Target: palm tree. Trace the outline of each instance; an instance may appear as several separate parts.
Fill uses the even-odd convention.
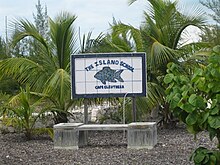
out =
[[[139,107],[149,108],[151,109],[160,105],[164,109],[168,109],[168,105],[166,103],[164,99],[165,92],[164,91],[165,87],[163,83],[163,78],[166,73],[166,65],[170,62],[179,62],[180,60],[184,61],[184,59],[189,54],[182,50],[180,43],[182,35],[187,27],[191,25],[201,28],[204,23],[204,19],[202,16],[202,11],[196,8],[194,13],[189,13],[188,15],[180,13],[177,7],[177,1],[172,2],[168,0],[148,0],[150,6],[148,11],[144,12],[144,22],[139,29],[129,25],[114,21],[111,29],[111,33],[107,35],[106,41],[110,46],[120,52],[124,51],[128,51],[130,52],[134,51],[138,52],[142,51],[146,52],[147,56],[147,80],[148,92],[147,105],[141,106]],[[137,0],[131,0],[130,2],[131,4]]]
[[[163,83],[163,79],[166,72],[166,67],[169,62],[174,62],[179,63],[179,61],[186,61],[187,57],[189,53],[184,50],[181,44],[182,37],[184,33],[186,28],[193,25],[199,28],[202,28],[205,22],[203,17],[203,13],[200,9],[196,8],[191,12],[186,14],[180,13],[177,7],[177,1],[172,2],[169,0],[157,0],[159,1],[148,0],[150,7],[149,13],[144,11],[145,22],[141,28],[143,35],[148,39],[144,41],[148,47],[146,50],[148,55],[148,81],[153,84],[155,84],[162,97],[165,95],[165,91],[166,87]],[[165,124],[169,121],[172,115],[169,112],[169,106],[164,99],[164,97],[161,98],[157,104],[157,105],[161,105],[161,112],[163,116]]]
[[[206,42],[210,43],[211,47],[213,47],[220,44],[220,26],[216,25],[207,25],[205,28],[204,32],[201,36],[203,42]]]
[[[49,98],[53,106],[51,110],[55,114],[55,123],[63,122],[67,122],[67,109],[71,106],[73,101],[71,100],[70,93],[71,89],[70,84],[70,55],[75,53],[77,51],[76,42],[75,31],[72,26],[77,16],[64,12],[58,15],[54,20],[50,19],[49,21],[50,31],[50,37],[49,41],[44,38],[38,31],[35,25],[26,20],[20,20],[16,22],[17,29],[13,37],[12,45],[14,46],[21,40],[26,37],[31,37],[37,41],[40,51],[36,57],[30,59],[22,57],[23,58],[11,58],[4,60],[0,62],[0,69],[4,75],[12,76],[21,84],[30,84],[32,91],[35,91],[39,93],[43,93],[45,97]]]
[[[25,89],[20,88],[20,93],[14,96],[9,100],[8,105],[8,109],[4,109],[6,110],[2,112],[8,115],[6,116],[10,116],[8,121],[6,121],[6,126],[8,122],[10,125],[12,121],[16,127],[18,127],[23,131],[27,139],[29,140],[33,137],[32,136],[34,133],[36,121],[40,118],[42,114],[48,111],[48,107],[44,106],[42,106],[42,102],[41,99],[42,99],[38,93],[31,93],[30,90],[29,86],[27,85]],[[39,107],[43,107],[39,113]],[[32,114],[37,113],[37,116]]]

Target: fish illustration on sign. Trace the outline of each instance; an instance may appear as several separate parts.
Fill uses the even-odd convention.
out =
[[[121,73],[125,70],[121,69],[117,71],[118,70],[114,70],[109,67],[103,67],[102,70],[98,71],[94,76],[97,80],[99,80],[104,84],[106,84],[107,80],[109,82],[118,82],[115,80],[121,81],[119,82],[124,82],[124,81],[121,77]]]

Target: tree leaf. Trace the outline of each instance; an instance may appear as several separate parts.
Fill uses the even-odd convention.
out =
[[[208,118],[208,122],[210,126],[211,127],[215,129],[216,129],[220,128],[220,116],[209,116]]]
[[[207,83],[205,78],[203,77],[199,78],[196,82],[197,86],[198,89],[202,91],[207,92],[208,89],[209,91],[209,89],[206,84]]]
[[[189,103],[194,106],[199,108],[203,108],[202,109],[206,107],[206,105],[202,97],[200,96],[195,95],[197,94],[192,94],[189,98]]]
[[[196,94],[192,94],[191,96],[190,94],[189,100],[188,100],[191,105],[196,106],[196,101],[197,95]]]
[[[196,154],[194,158],[194,162],[197,163],[202,163],[202,162],[205,158],[206,155],[204,153],[200,152]]]
[[[207,153],[202,163],[205,164],[207,164],[208,163],[210,159],[208,154]]]
[[[207,103],[210,104],[211,104],[211,109],[215,107],[218,101],[216,100],[218,99],[213,99],[212,102]]]
[[[219,103],[220,101],[220,94],[216,94],[216,98]]]
[[[214,87],[216,85],[212,82],[208,83],[208,88],[210,88],[210,89]]]
[[[203,70],[200,68],[196,68],[195,71],[194,75],[197,75],[202,76],[203,74]]]
[[[193,111],[197,108],[188,103],[184,103],[186,104],[183,104],[180,108],[184,110],[189,113],[193,112]]]
[[[210,113],[211,115],[215,115],[218,114],[219,110],[219,109],[220,108],[216,107],[212,109],[211,108]]]
[[[219,81],[214,81],[213,83],[214,85],[212,89],[211,87],[211,91],[214,93],[216,93],[220,92],[220,86]],[[219,76],[220,78],[220,75]]]
[[[212,165],[216,165],[217,161],[216,163],[217,160],[215,156],[213,155],[211,155],[209,160],[209,164]]]
[[[195,113],[190,113],[187,117],[186,119],[186,123],[189,125],[194,125],[197,121],[197,115]]]
[[[213,50],[215,53],[220,53],[220,46],[218,45],[214,47]]]
[[[206,113],[202,113],[200,116],[200,119],[198,120],[199,124],[200,125],[204,123],[208,118],[209,116],[209,112],[204,112]]]
[[[181,83],[188,83],[189,82],[189,78],[184,75],[181,75],[180,78]]]
[[[211,141],[212,141],[215,136],[216,136],[217,132],[214,130],[216,129],[214,129],[209,126],[208,127],[207,129],[209,133],[209,137]]]
[[[188,91],[187,90],[183,92],[182,95],[183,98],[186,99],[188,95]]]
[[[175,76],[171,73],[169,74],[167,74],[164,78],[164,82],[167,84],[171,83],[173,81],[174,77]]]

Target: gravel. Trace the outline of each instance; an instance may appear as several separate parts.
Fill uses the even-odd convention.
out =
[[[189,158],[194,149],[199,146],[203,146],[209,148],[214,148],[216,145],[216,141],[210,143],[209,137],[207,132],[199,133],[195,142],[194,136],[188,133],[185,128],[181,126],[174,129],[158,129],[158,143],[152,150],[144,149],[137,150],[131,149],[127,149],[126,139],[122,131],[93,131],[89,132],[89,144],[86,146],[77,150],[58,150],[53,148],[53,141],[46,135],[37,136],[32,140],[26,142],[24,135],[16,133],[0,134],[0,165],[190,165],[194,163],[189,161]]]

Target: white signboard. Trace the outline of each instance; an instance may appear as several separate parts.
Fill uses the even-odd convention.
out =
[[[122,97],[126,94],[128,96],[146,96],[146,60],[145,53],[123,53],[117,54],[112,53],[108,54],[90,54],[72,55],[71,63],[72,65],[72,98],[79,97],[89,98],[102,97]]]

